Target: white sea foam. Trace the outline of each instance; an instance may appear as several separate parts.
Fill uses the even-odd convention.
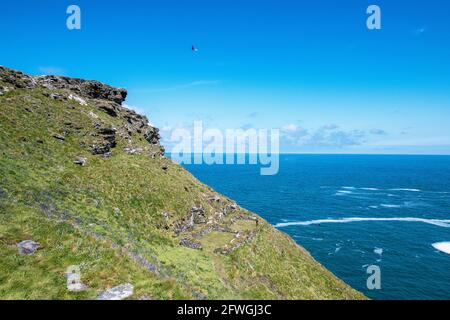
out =
[[[401,191],[416,192],[421,192],[421,190],[420,189],[416,189],[402,188],[396,188],[392,189],[388,189],[391,191]]]
[[[352,192],[347,190],[340,190],[338,191],[337,191],[336,195],[341,195],[352,194]]]
[[[399,205],[385,204],[380,204],[381,207],[388,208],[400,208],[403,206]]]
[[[436,249],[445,253],[450,254],[450,242],[440,242],[438,243],[433,243],[432,246]]]
[[[374,250],[374,254],[375,253],[379,255],[382,255],[383,251],[383,249],[381,248],[375,248]]]
[[[374,191],[378,191],[379,189],[378,188],[364,187],[359,189],[362,189],[360,190]]]
[[[306,221],[289,222],[285,223],[279,223],[274,226],[278,228],[293,226],[303,226],[316,225],[330,223],[342,223],[363,222],[384,221],[415,222],[423,223],[443,227],[450,227],[450,220],[430,219],[410,217],[406,217],[402,218],[401,217],[385,218],[376,218],[354,217],[348,217],[350,218],[332,219],[322,219]]]

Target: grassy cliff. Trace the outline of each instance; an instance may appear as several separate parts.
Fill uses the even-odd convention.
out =
[[[94,299],[104,290],[123,283],[134,285],[132,299],[357,299],[364,297],[336,278],[286,235],[276,230],[258,216],[242,208],[197,180],[183,168],[164,157],[157,129],[149,125],[147,119],[121,106],[127,91],[110,87],[98,82],[56,77],[32,77],[0,66],[0,299]],[[87,288],[77,292],[67,290],[65,271],[72,264],[81,268],[81,280]],[[24,240],[34,240],[40,248],[32,254],[19,254],[17,244]]]

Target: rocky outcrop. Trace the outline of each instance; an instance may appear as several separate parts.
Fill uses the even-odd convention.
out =
[[[49,89],[66,89],[79,94],[87,98],[108,100],[120,104],[126,99],[127,93],[126,89],[115,88],[96,81],[56,76],[29,76],[21,72],[2,67],[0,67],[0,80],[1,80],[10,84],[17,88],[27,88],[32,89],[37,87],[41,87]]]
[[[97,154],[106,155],[111,151],[112,148],[116,147],[116,133],[117,129],[114,127],[110,126],[108,127],[99,127],[97,128],[98,138],[99,138],[97,142],[91,146],[91,151],[93,155],[99,155]]]
[[[202,249],[202,245],[198,242],[192,239],[188,238],[183,238],[182,240],[181,238],[180,245],[182,246],[193,249],[200,250]]]
[[[17,244],[18,250],[20,254],[31,254],[37,251],[40,246],[38,243],[32,240],[26,240]]]
[[[122,300],[129,297],[133,294],[134,286],[131,284],[127,283],[112,288],[105,291],[100,294],[97,298],[97,300]]]
[[[100,82],[73,78],[54,76],[30,76],[21,72],[2,67],[0,67],[0,81],[8,84],[12,86],[7,88],[3,86],[0,88],[2,94],[15,89],[29,89],[40,88],[44,89],[42,94],[47,98],[58,101],[70,101],[75,103],[69,105],[72,109],[76,108],[76,104],[83,106],[88,106],[95,107],[98,111],[93,112],[89,110],[87,113],[96,123],[96,128],[97,132],[94,135],[97,139],[88,145],[92,154],[107,157],[111,156],[111,151],[116,145],[116,134],[128,142],[127,148],[127,152],[131,154],[140,154],[144,150],[139,150],[131,145],[134,135],[139,135],[144,139],[152,146],[159,147],[159,151],[154,149],[148,153],[152,157],[156,155],[164,155],[164,149],[160,144],[160,138],[159,130],[151,125],[146,117],[137,113],[133,110],[126,108],[121,105],[127,95],[127,91],[124,89],[111,87]],[[123,121],[117,129],[105,128],[101,117],[98,115],[102,112],[113,118],[121,119]],[[64,135],[54,135],[53,137],[64,142]]]

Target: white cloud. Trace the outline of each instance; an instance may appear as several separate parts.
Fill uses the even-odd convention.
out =
[[[288,133],[293,133],[299,130],[299,127],[297,125],[293,124],[288,124],[281,127],[281,129],[282,131]]]
[[[363,145],[372,137],[387,134],[383,129],[373,129],[367,132],[360,130],[341,130],[338,125],[330,124],[314,129],[310,129],[302,128],[294,124],[287,124],[281,128],[281,146],[288,149],[298,149],[306,147],[319,148],[343,148]]]

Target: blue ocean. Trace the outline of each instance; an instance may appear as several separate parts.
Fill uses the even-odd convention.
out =
[[[278,175],[261,177],[259,165],[185,165],[192,174],[221,193],[235,200],[242,206],[260,215],[283,232],[288,234],[311,253],[313,257],[340,278],[372,299],[450,299],[450,254],[445,252],[450,241],[450,156],[345,155],[280,155],[280,169]],[[378,265],[381,272],[381,288],[369,290],[367,286],[367,266]]]

